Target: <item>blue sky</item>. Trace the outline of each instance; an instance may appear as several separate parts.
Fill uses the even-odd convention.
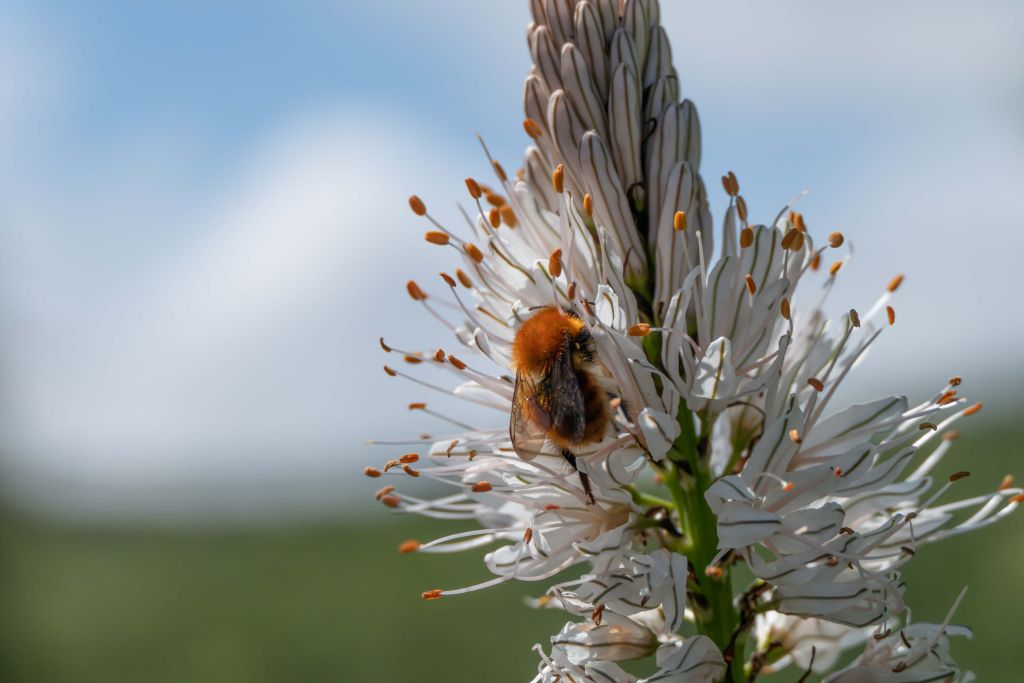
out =
[[[3,460],[9,489],[71,508],[178,511],[183,503],[234,510],[347,500],[365,451],[362,436],[393,432],[399,419],[410,434],[433,426],[409,420],[401,407],[421,394],[382,379],[377,335],[425,347],[448,341],[405,297],[402,284],[411,275],[429,282],[448,263],[422,243],[404,197],[416,191],[442,216],[454,217],[463,177],[486,173],[473,132],[480,131],[506,167],[514,168],[523,148],[520,102],[526,58],[526,2],[248,3],[5,2],[0,9],[0,314],[3,318]],[[1024,184],[1024,8],[1011,2],[748,3],[662,3],[684,92],[697,102],[703,122],[706,178],[735,169],[754,215],[766,221],[798,190],[811,190],[802,205],[812,230],[842,229],[856,246],[856,258],[836,292],[837,308],[868,304],[893,273],[909,273],[898,302],[899,324],[865,363],[851,396],[928,391],[954,372],[968,376],[967,390],[1006,405],[1024,375],[1017,348],[1023,329],[1017,267],[1024,240],[1017,199]]]

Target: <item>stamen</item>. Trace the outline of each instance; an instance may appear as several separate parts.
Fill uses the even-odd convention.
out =
[[[963,413],[964,416],[970,416],[975,414],[979,412],[983,407],[983,403],[980,402],[966,409]]]
[[[449,244],[450,239],[447,233],[440,231],[429,231],[425,233],[425,241],[441,246]]]
[[[491,226],[496,229],[500,227],[501,223],[501,215],[497,207],[492,207],[488,214],[488,221]]]
[[[556,193],[561,194],[564,190],[564,164],[558,164],[552,174],[552,181],[553,187]]]
[[[859,328],[861,324],[859,315],[855,309],[850,309],[849,316],[850,320],[854,328]]]
[[[646,323],[638,323],[627,328],[627,335],[635,337],[642,337],[646,336],[650,333],[651,329],[650,325]]]
[[[962,382],[962,378],[959,376],[954,376],[949,379],[948,384],[954,387],[959,386]]]
[[[954,482],[959,480],[970,476],[970,471],[959,471],[949,476],[949,481]]]
[[[795,229],[802,233],[806,233],[807,229],[801,212],[794,212],[794,225]]]
[[[556,248],[549,254],[548,265],[548,270],[550,275],[554,278],[558,278],[562,272],[562,248]]]
[[[783,318],[788,321],[791,320],[791,312],[790,303],[788,298],[783,298],[780,303],[780,313]]]
[[[894,325],[895,321],[895,309],[891,306],[886,306],[887,318],[890,326]]]
[[[423,362],[422,358],[415,355],[410,354],[406,354],[402,357],[404,361],[410,364],[418,364]]]
[[[513,228],[517,227],[518,223],[518,220],[513,209],[510,205],[504,205],[498,208],[502,220],[508,227]]]
[[[741,248],[746,248],[750,247],[753,243],[754,235],[753,231],[750,227],[746,227],[741,230],[740,235],[740,244]]]
[[[707,565],[704,570],[704,574],[710,578],[715,579],[721,579],[724,575],[724,570],[720,567],[716,565]]]
[[[378,478],[382,476],[382,473],[378,469],[368,466],[364,468],[364,475],[371,478]]]
[[[757,288],[756,284],[753,278],[750,274],[746,274],[745,279],[746,287],[751,296],[752,295],[756,294]]]
[[[949,403],[954,402],[957,394],[957,390],[948,390],[939,397],[936,402],[939,405],[945,405]]]
[[[498,161],[491,161],[495,172],[499,179],[504,183],[508,181],[507,175],[501,165]]]
[[[739,188],[738,180],[733,171],[729,171],[726,176],[722,176],[722,184],[727,194],[732,197],[738,196]]]
[[[417,195],[410,195],[408,202],[411,209],[417,216],[425,216],[427,211],[423,201]]]
[[[447,358],[449,362],[459,370],[464,370],[468,367],[465,363],[453,355],[449,354]]]
[[[444,272],[441,272],[439,275],[445,282],[449,287],[453,288],[456,286],[456,282],[451,276]]]
[[[378,490],[375,494],[375,499],[379,501],[384,496],[394,491],[396,486],[392,486],[388,485]]]
[[[1005,490],[1013,487],[1015,480],[1013,474],[1006,474],[1003,478],[1000,484],[997,489],[999,491]]]
[[[523,123],[523,127],[527,135],[531,138],[535,140],[539,139],[542,135],[542,130],[538,123],[532,119],[526,118]]]
[[[385,495],[380,498],[380,502],[386,506],[390,508],[398,508],[400,505],[400,499],[396,496],[388,494],[390,495]]]
[[[427,296],[414,280],[408,280],[406,287],[408,293],[413,300],[420,301],[426,300]]]
[[[843,234],[839,231],[831,232],[828,238],[829,243],[832,248],[838,248],[844,243],[845,239]]]
[[[471,491],[478,493],[482,493],[491,491],[493,487],[491,483],[485,481],[474,483],[471,487]]]
[[[675,230],[681,232],[686,230],[688,225],[688,221],[686,212],[680,210],[675,213],[673,220],[673,226]]]
[[[794,428],[794,429],[790,430],[789,435],[790,439],[796,444],[802,444],[802,439],[798,430]]]
[[[583,209],[585,213],[588,217],[593,217],[594,202],[591,193],[585,193],[583,199]]]
[[[797,237],[800,233],[795,229],[791,229],[785,234],[780,242],[780,246],[784,249],[791,249],[793,244]]]
[[[385,343],[384,337],[380,337],[379,342],[381,347],[385,352],[389,353],[393,351],[393,349]]]
[[[465,288],[471,289],[475,286],[472,281],[469,277],[461,268],[457,268],[455,272],[457,277],[459,281]]]
[[[824,385],[822,381],[816,378],[812,377],[807,380],[807,384],[814,388],[816,391],[820,392],[824,390]]]
[[[834,277],[839,271],[843,265],[843,261],[836,261],[830,266],[829,271],[830,276]]]
[[[443,595],[443,591],[440,589],[435,589],[431,590],[425,591],[421,594],[422,599],[427,600],[433,600],[440,599]]]
[[[894,292],[899,288],[902,283],[904,279],[904,275],[900,274],[891,279],[887,287],[887,292],[892,293]]]
[[[420,477],[420,472],[414,469],[408,465],[404,465],[402,469],[408,475],[414,477]]]
[[[383,368],[386,374],[393,377],[397,375],[398,373],[392,368],[386,365]]]
[[[748,218],[748,214],[747,205],[744,198],[741,196],[736,196],[736,204],[737,212],[741,221],[746,225]]]
[[[479,263],[483,261],[484,257],[483,253],[472,243],[464,243],[464,249],[466,252],[474,262]]]
[[[399,545],[398,549],[399,553],[403,554],[407,554],[415,552],[420,548],[421,544],[419,541],[412,539],[403,542]]]
[[[401,456],[398,461],[404,464],[409,464],[417,462],[419,459],[419,454],[414,452],[412,453],[408,453]]]
[[[479,185],[475,179],[469,177],[465,179],[465,183],[470,195],[474,199],[479,199],[482,195],[482,191]]]
[[[809,266],[812,271],[818,271],[820,267],[820,253],[816,252],[812,257]]]
[[[446,355],[443,349],[438,348],[435,352],[434,356],[434,360],[439,363],[444,363]]]

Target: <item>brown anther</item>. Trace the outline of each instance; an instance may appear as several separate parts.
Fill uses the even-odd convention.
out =
[[[406,354],[402,357],[404,361],[410,364],[418,364],[423,362],[422,358],[411,354]]]
[[[783,298],[780,303],[780,313],[783,318],[787,321],[791,319],[791,310],[790,303],[788,298]]]
[[[560,505],[554,504],[547,504],[543,507],[545,511],[553,511],[561,509]]]
[[[804,247],[805,241],[804,233],[800,231],[796,231],[795,236],[791,245],[791,250],[795,252],[801,251]]]
[[[834,277],[839,271],[843,265],[843,261],[836,261],[830,266],[829,271],[829,275]]]
[[[937,399],[936,403],[939,405],[945,405],[954,401],[957,394],[957,390],[947,390]]]
[[[440,599],[443,595],[443,591],[440,589],[435,589],[431,590],[425,591],[421,594],[422,599],[427,600],[433,600]]]
[[[797,444],[802,444],[802,438],[799,433],[798,429],[793,429],[789,431],[789,436],[792,441]]]
[[[379,341],[380,345],[383,351],[389,353],[393,350],[390,346],[386,344],[384,338],[380,336]]]
[[[746,223],[748,218],[748,213],[747,206],[745,200],[741,195],[736,197],[737,208],[737,212],[741,222]]]
[[[466,364],[456,357],[450,354],[447,357],[448,362],[455,367],[460,370],[465,370],[467,366]]]
[[[821,261],[820,257],[820,253],[816,252],[813,255],[809,264],[809,268],[813,271],[817,272],[820,268]]]
[[[492,490],[492,484],[486,481],[483,481],[475,483],[471,486],[471,491],[478,493],[488,492]]]
[[[493,207],[500,207],[506,205],[506,199],[502,196],[493,192],[487,192],[485,196],[486,201]]]
[[[960,432],[956,430],[952,430],[945,432],[942,436],[943,440],[949,441],[953,441],[959,438]]]
[[[592,620],[596,625],[600,625],[602,622],[603,616],[606,606],[603,604],[599,604],[593,611],[591,617]]]
[[[488,213],[488,221],[491,226],[496,229],[500,227],[501,223],[501,215],[497,207],[492,207]]]
[[[824,390],[824,386],[823,382],[819,379],[812,377],[807,380],[807,384],[816,390],[814,391],[820,392]]]
[[[567,298],[571,301],[575,300],[576,288],[576,282],[574,281],[569,284],[567,292]]]
[[[475,458],[478,452],[476,449],[470,449],[467,454],[468,459],[471,461]]]
[[[417,195],[410,195],[408,202],[411,209],[417,216],[424,216],[427,211],[424,203]]]
[[[446,456],[450,458],[456,446],[460,443],[459,439],[454,439],[450,443],[446,449]]]
[[[685,231],[688,226],[687,212],[679,210],[674,215],[673,222],[673,226],[676,231]]]
[[[421,473],[408,465],[404,465],[402,469],[408,475],[414,477],[419,477]]]
[[[503,182],[507,182],[507,175],[505,171],[501,165],[498,161],[493,161],[492,164],[495,172],[499,179]]]
[[[389,366],[385,365],[383,368],[386,374],[393,377],[397,375],[397,372]]]
[[[832,248],[836,248],[840,247],[844,243],[845,239],[843,234],[839,231],[835,231],[829,234],[828,239],[829,243]]]
[[[739,240],[741,248],[748,248],[753,244],[754,236],[753,230],[749,227],[744,227],[740,232],[740,238]]]
[[[456,285],[456,280],[446,273],[442,272],[439,275],[445,282],[449,287],[454,288]]]
[[[473,288],[474,285],[472,281],[469,277],[461,268],[457,268],[455,272],[457,278],[462,285],[466,288]]]
[[[640,337],[647,336],[650,332],[650,325],[646,323],[638,323],[627,328],[627,335],[635,337]]]
[[[949,482],[954,482],[966,478],[970,476],[970,471],[959,471],[949,476]]]
[[[564,190],[564,164],[558,164],[552,174],[552,181],[553,187],[556,193],[561,194]]]
[[[959,386],[962,382],[962,378],[959,376],[952,376],[948,381],[949,385],[954,387]]]
[[[1017,494],[1009,499],[1009,502],[1013,504],[1018,504],[1024,501],[1024,494]]]
[[[593,217],[594,203],[593,196],[589,193],[585,193],[583,198],[582,207],[585,214],[589,217]]]
[[[709,577],[715,579],[721,579],[724,575],[724,570],[720,566],[716,565],[707,565],[704,570],[704,574]]]
[[[793,490],[794,486],[795,486],[793,482],[785,482],[782,487],[784,492],[788,492],[792,490]]]
[[[403,465],[399,459],[391,459],[386,462],[384,466],[384,472],[387,472],[394,468],[400,467]]]
[[[378,478],[382,476],[382,473],[378,469],[368,466],[364,468],[364,475],[371,478]]]
[[[523,127],[527,135],[535,140],[542,136],[542,130],[539,124],[534,120],[530,118],[526,118],[523,123]]]
[[[378,490],[375,494],[375,499],[379,501],[384,496],[391,493],[395,490],[395,486],[388,485]]]
[[[400,456],[399,461],[404,464],[409,464],[417,462],[419,459],[419,454],[412,452],[414,453],[408,453]]]
[[[418,551],[421,545],[419,541],[412,539],[403,542],[399,545],[398,549],[399,553],[403,554],[407,554],[412,553]]]
[[[888,284],[887,289],[889,293],[895,292],[899,288],[902,283],[904,279],[904,275],[901,274],[894,277]]]
[[[479,185],[475,179],[469,177],[465,179],[465,183],[470,195],[473,199],[479,199],[482,195],[482,191]]]
[[[482,252],[473,243],[467,243],[463,246],[466,252],[474,262],[479,263],[483,261],[484,256]]]
[[[523,537],[523,541],[525,544],[529,544],[533,536],[533,529],[528,527],[525,531]]]
[[[622,405],[622,399],[619,397],[614,397],[609,402],[609,406],[616,410]]]
[[[890,326],[894,325],[895,321],[895,309],[891,306],[886,306],[886,311],[888,322]]]
[[[929,422],[922,422],[919,426],[919,431],[933,431],[938,429],[937,425],[933,423]]]
[[[855,328],[859,328],[861,325],[861,323],[858,312],[854,309],[850,309],[849,316],[851,323]]]
[[[980,402],[966,409],[963,414],[965,416],[970,416],[975,414],[979,412],[983,407],[983,403]]]
[[[427,242],[441,246],[449,244],[450,238],[448,234],[444,232],[435,230],[426,232],[424,237]]]
[[[842,477],[843,475],[843,470],[840,468],[835,468],[833,474],[837,477]]]
[[[841,533],[849,535],[853,535],[855,532],[852,528],[844,526],[845,527],[841,527],[840,532]]]
[[[802,233],[806,233],[807,228],[803,217],[801,212],[794,212],[793,217],[794,228]]]
[[[1003,478],[1000,484],[997,489],[1000,491],[1012,488],[1015,482],[1015,477],[1011,474],[1006,474]]]
[[[729,196],[734,197],[739,194],[739,187],[738,180],[733,171],[729,171],[722,179],[723,187]]]
[[[800,233],[796,229],[792,229],[785,233],[780,243],[781,248],[786,249],[791,249],[792,246],[797,237]]]
[[[562,251],[560,247],[556,248],[550,253],[548,261],[548,270],[550,275],[554,278],[558,278],[561,274],[563,269],[562,266]]]
[[[396,496],[388,494],[390,495],[385,495],[380,498],[380,502],[386,506],[390,508],[398,508],[400,505],[400,499]]]
[[[419,301],[426,300],[427,296],[414,280],[408,280],[406,287],[408,293],[413,300]]]
[[[513,209],[510,205],[502,205],[499,209],[502,221],[510,228],[515,228],[518,224],[518,220]]]
[[[838,565],[839,559],[835,556],[829,556],[826,560],[826,565],[830,567],[834,567]]]
[[[756,294],[757,286],[753,277],[749,274],[745,274],[745,284],[748,291],[751,295]]]

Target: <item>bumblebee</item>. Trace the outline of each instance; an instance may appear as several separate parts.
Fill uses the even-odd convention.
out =
[[[529,460],[542,452],[548,443],[579,473],[583,489],[590,503],[594,503],[589,478],[577,468],[576,453],[581,447],[601,441],[607,432],[610,421],[609,410],[609,396],[596,373],[597,359],[594,340],[581,319],[575,313],[555,307],[546,307],[535,312],[517,332],[512,349],[512,360],[517,374],[513,398],[510,425],[510,435],[513,447],[519,457]]]

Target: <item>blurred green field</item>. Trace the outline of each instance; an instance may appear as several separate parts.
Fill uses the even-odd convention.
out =
[[[522,596],[541,593],[543,586],[507,585],[470,595],[426,603],[418,598],[421,589],[462,586],[488,577],[474,556],[399,556],[394,548],[407,537],[428,538],[450,527],[380,512],[372,517],[247,530],[163,529],[85,525],[47,521],[8,510],[0,519],[0,677],[5,683],[150,682],[230,683],[388,681],[528,681],[537,661],[529,647],[557,630],[563,620],[556,612],[535,612],[522,605]],[[975,627],[975,640],[954,643],[954,654],[983,681],[1018,681],[1019,620],[1024,602],[1024,511],[992,528],[921,549],[908,571],[909,599],[918,620],[940,620],[964,583],[971,588],[956,620]],[[946,470],[967,469],[975,475],[962,483],[963,491],[979,492],[996,485],[1005,472],[1014,471],[1024,480],[1024,420],[989,418],[968,424]]]

